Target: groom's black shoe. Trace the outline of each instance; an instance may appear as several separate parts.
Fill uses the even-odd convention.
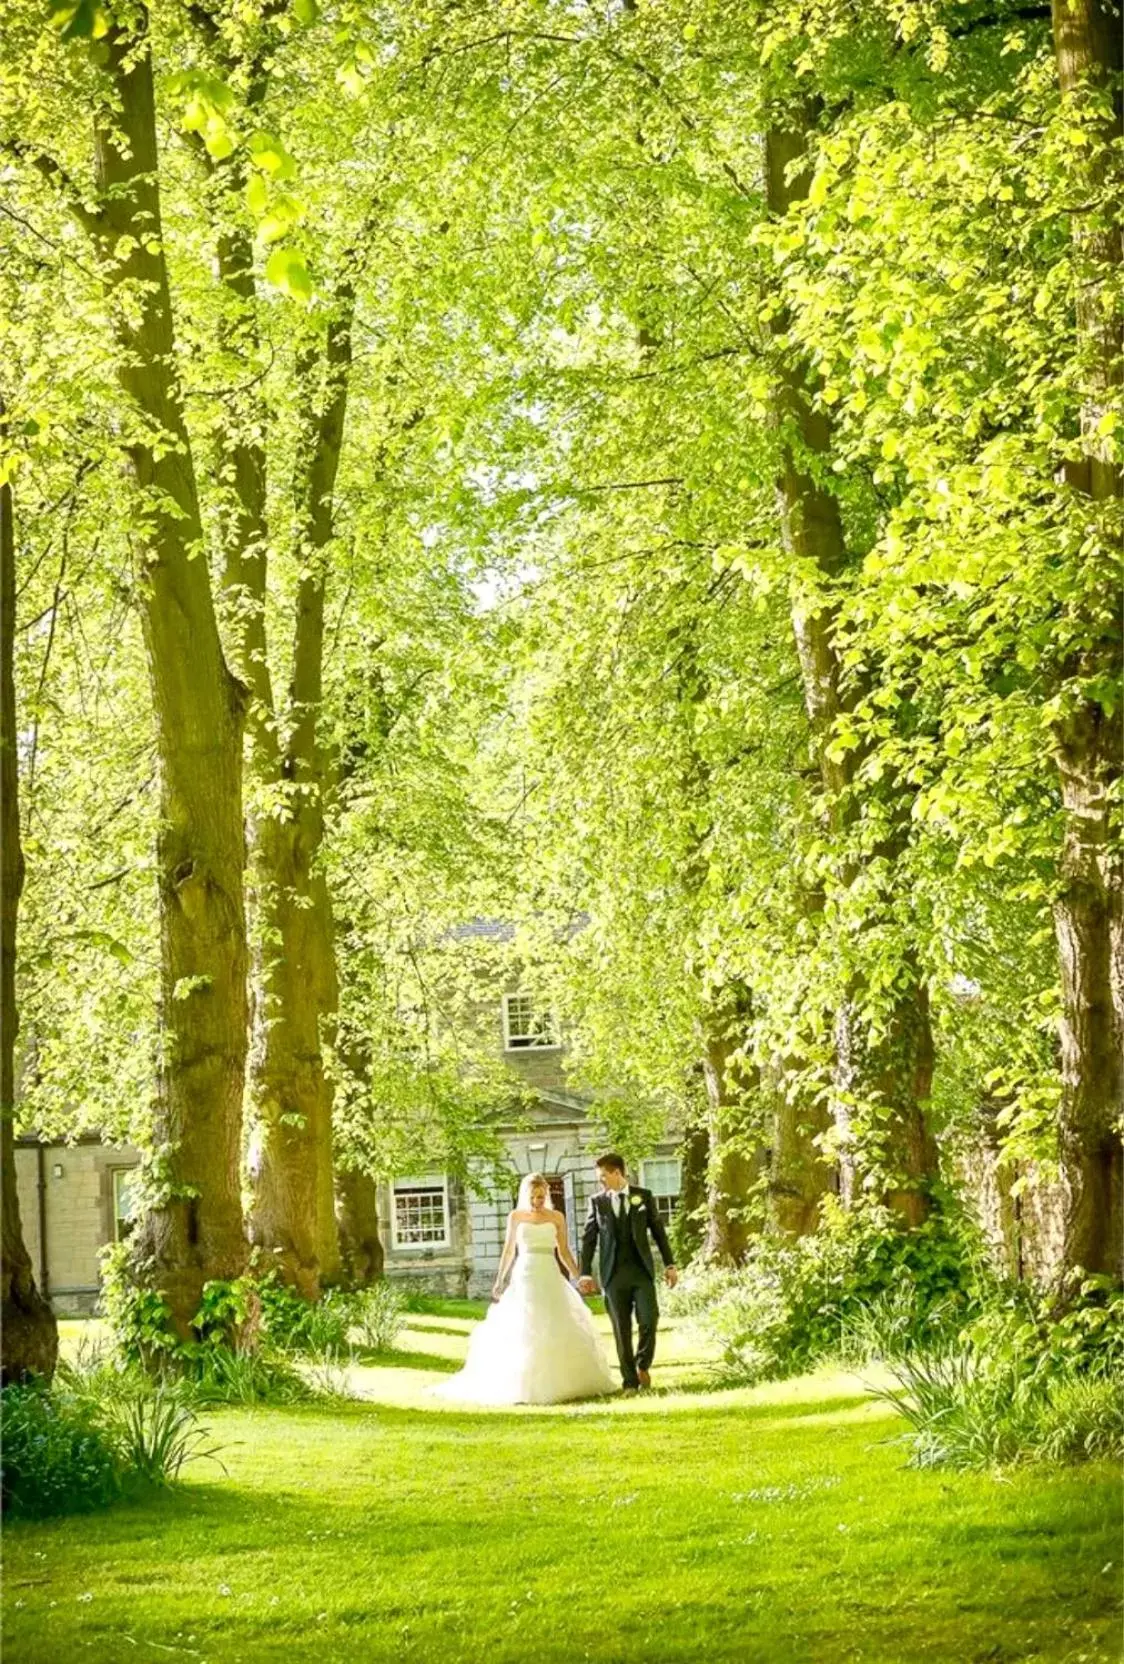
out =
[[[638,1385],[641,1390],[649,1390],[651,1387],[651,1379],[650,1372],[645,1369],[638,1369]]]

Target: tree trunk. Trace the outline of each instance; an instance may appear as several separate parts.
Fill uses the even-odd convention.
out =
[[[255,1034],[251,1065],[252,1128],[249,1165],[253,1190],[249,1216],[250,1238],[282,1278],[311,1299],[340,1273],[339,1244],[334,1205],[331,1136],[332,1089],[323,1053],[333,1036],[336,1004],[335,964],[329,899],[322,874],[310,870],[309,849],[293,826],[270,820],[257,824],[253,868],[260,939],[256,951]]]
[[[760,1139],[754,1137],[749,1122],[755,1074],[737,1054],[744,1043],[750,1004],[745,989],[735,988],[714,1001],[707,1016],[703,1061],[708,1107],[707,1223],[702,1255],[707,1264],[738,1265],[743,1261],[753,1233],[752,1213],[756,1186],[762,1170]]]
[[[355,1170],[337,1170],[335,1178],[336,1208],[341,1258],[346,1284],[351,1288],[365,1287],[383,1277],[385,1256],[379,1230],[377,1184],[366,1173]]]
[[[33,1374],[50,1380],[57,1360],[58,1340],[56,1321],[49,1305],[38,1290],[23,1237],[16,1177],[13,1120],[15,1112],[15,1044],[18,1028],[15,975],[18,910],[25,872],[20,835],[16,709],[13,665],[16,612],[14,509],[12,488],[7,480],[0,483],[0,1128],[0,1171],[2,1178],[0,1229],[0,1385],[21,1380]],[[0,401],[0,436],[5,436],[7,421],[5,407]]]
[[[1124,936],[1124,873],[1110,818],[1109,795],[1120,774],[1118,730],[1099,706],[1086,702],[1055,733],[1055,754],[1061,778],[1065,823],[1060,890],[1053,909],[1062,989],[1061,1048],[1062,1088],[1059,1133],[1062,1178],[1066,1199],[1062,1270],[1121,1275],[1124,1249],[1124,1152],[1120,1132],[1124,1101],[1121,1048],[1124,1037],[1122,940]]]
[[[770,1225],[778,1234],[794,1238],[812,1234],[818,1226],[822,1199],[834,1191],[833,1170],[814,1141],[830,1129],[831,1118],[825,1106],[819,1103],[806,1104],[798,1093],[788,1090],[782,1076],[773,1097],[771,1119],[772,1134],[768,1189]]]
[[[171,299],[162,236],[152,64],[146,41],[148,14],[140,7],[130,30],[113,24],[101,43],[114,96],[95,118],[95,157],[99,210],[88,219],[99,252],[119,347],[119,383],[148,432],[128,447],[142,505],[137,528],[144,545],[143,622],[156,722],[160,797],[158,874],[161,927],[161,1051],[158,1070],[155,1157],[148,1174],[155,1199],[134,1240],[133,1267],[140,1278],[163,1292],[180,1335],[187,1336],[205,1281],[239,1275],[246,1264],[239,1176],[247,1022],[241,778],[243,690],[226,667],[211,593],[195,475],[178,379]]]
[[[285,1279],[313,1298],[320,1284],[340,1276],[340,1252],[334,1200],[331,1116],[332,1086],[324,1055],[334,1042],[338,997],[334,931],[329,891],[320,866],[330,768],[317,732],[321,700],[325,591],[329,554],[334,537],[334,490],[343,438],[351,360],[355,289],[346,281],[328,329],[321,387],[311,390],[315,360],[304,361],[304,378],[310,389],[303,469],[298,480],[300,578],[289,704],[291,734],[279,767],[288,807],[256,823],[253,866],[262,942],[252,1074],[253,1112],[251,1238]]]
[[[1121,724],[1097,702],[1085,698],[1055,723],[1054,744],[1065,818],[1059,892],[1054,909],[1062,998],[1062,1096],[1059,1137],[1065,1208],[1063,1272],[1124,1273],[1124,1155],[1120,1138],[1124,1095],[1124,861],[1110,807],[1121,773]],[[1097,432],[1103,415],[1118,403],[1124,371],[1124,327],[1111,287],[1119,278],[1122,254],[1120,225],[1111,214],[1112,192],[1118,202],[1122,182],[1108,144],[1119,138],[1122,43],[1120,10],[1094,0],[1054,0],[1053,15],[1057,71],[1063,100],[1077,102],[1086,90],[1111,91],[1113,116],[1099,124],[1095,143],[1081,150],[1080,200],[1110,199],[1099,216],[1072,215],[1077,292],[1076,323],[1086,397],[1081,411],[1082,459],[1066,471],[1070,483],[1090,500],[1090,513],[1121,496],[1121,472],[1106,439]],[[1103,609],[1110,622],[1089,619],[1090,643],[1068,670],[1075,679],[1118,678],[1120,659],[1119,608]]]
[[[677,1261],[682,1265],[691,1261],[701,1252],[705,1233],[704,1219],[707,1201],[707,1177],[709,1150],[709,1127],[704,1123],[689,1126],[680,1147],[681,1189],[673,1226]]]
[[[786,546],[797,565],[793,625],[813,743],[833,832],[843,835],[854,812],[848,801],[858,759],[852,750],[834,758],[828,747],[835,721],[845,707],[840,663],[835,643],[836,608],[827,588],[847,563],[847,547],[837,498],[818,484],[808,466],[830,459],[832,435],[827,416],[813,408],[805,383],[806,366],[793,359],[782,339],[775,372],[775,415],[782,442],[782,468],[777,491]],[[857,1021],[858,987],[836,1014],[836,1069],[832,1110],[844,1200],[853,1200],[868,1168],[877,1165],[884,1175],[886,1199],[907,1225],[919,1223],[929,1209],[929,1187],[937,1171],[936,1146],[924,1119],[934,1062],[927,990],[915,960],[909,960],[907,984],[895,995],[884,1042],[871,1044]],[[764,144],[768,207],[779,218],[807,194],[808,173],[789,171],[804,158],[818,110],[811,104],[791,110],[789,123],[769,128]],[[773,317],[773,335],[783,338],[789,329],[787,317]],[[900,837],[908,807],[903,802],[896,815]],[[843,870],[844,883],[855,875]]]

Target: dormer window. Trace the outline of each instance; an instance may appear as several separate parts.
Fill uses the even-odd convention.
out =
[[[534,996],[521,992],[504,994],[503,1008],[504,1048],[510,1051],[516,1050],[557,1048],[559,1044],[556,1021],[553,1012],[537,1005]]]

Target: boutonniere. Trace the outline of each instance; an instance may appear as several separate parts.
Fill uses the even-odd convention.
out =
[[[643,1198],[638,1194],[633,1194],[630,1198],[630,1205],[634,1208],[643,1206]]]

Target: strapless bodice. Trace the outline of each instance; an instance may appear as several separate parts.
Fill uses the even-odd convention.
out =
[[[524,1222],[517,1223],[516,1232],[516,1242],[520,1253],[552,1255],[556,1245],[555,1226],[550,1222]]]

